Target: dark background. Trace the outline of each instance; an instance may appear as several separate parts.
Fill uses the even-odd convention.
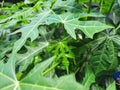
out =
[[[4,0],[6,2],[7,2],[15,3],[20,2],[25,0]],[[0,2],[4,1],[2,0],[0,0]]]

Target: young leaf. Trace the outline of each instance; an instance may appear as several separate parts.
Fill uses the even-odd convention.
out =
[[[50,46],[48,50],[50,51],[48,52],[52,52],[54,55],[55,57],[56,55],[55,61],[62,63],[62,64],[65,68],[67,70],[67,74],[69,71],[70,59],[75,63],[74,59],[75,60],[74,52],[73,54],[72,49],[73,47],[72,46],[68,46],[68,42],[63,40],[64,41],[57,42],[57,43]]]

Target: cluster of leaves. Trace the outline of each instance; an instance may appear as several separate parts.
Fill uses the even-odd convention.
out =
[[[3,0],[1,3],[0,14],[0,52],[0,82],[0,90],[62,90],[116,90],[115,82],[112,78],[112,74],[118,70],[120,53],[119,49],[120,43],[120,34],[119,30],[120,26],[119,12],[120,0],[109,0],[109,2],[104,0],[26,0],[14,4]]]

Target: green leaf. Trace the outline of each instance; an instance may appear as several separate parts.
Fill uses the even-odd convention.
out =
[[[54,57],[51,58],[41,63],[36,65],[30,73],[28,73],[28,75],[20,81],[19,82],[16,78],[15,71],[15,64],[14,60],[10,60],[5,64],[2,62],[0,62],[0,80],[2,80],[2,82],[0,82],[0,89],[3,90],[74,90],[72,89],[79,90],[84,90],[84,87],[76,82],[75,78],[73,74],[71,75],[61,77],[56,79],[57,80],[48,78],[42,76],[42,72],[51,64],[54,58]]]
[[[111,9],[112,5],[112,3],[113,5],[115,0],[108,0],[106,1],[102,1],[101,4],[100,8],[100,12],[107,14],[111,12],[109,11],[113,9]]]
[[[106,90],[116,90],[115,80],[113,83],[108,86]]]
[[[27,76],[28,77],[26,77],[22,80],[20,81],[25,82],[29,81],[27,80],[31,81],[32,79],[32,82],[37,84],[37,83],[41,82],[41,83],[43,82],[35,80],[38,78],[38,79],[43,77],[42,74],[45,69],[51,64],[54,58],[54,57],[51,58],[48,59],[48,60],[36,65],[33,69]],[[34,77],[34,78],[33,79],[33,77]],[[36,81],[37,81],[37,82],[36,83]]]
[[[80,24],[79,29],[81,29],[88,37],[93,38],[93,36],[94,34],[102,31],[108,28],[114,28],[111,26],[109,26],[98,21],[81,21]]]
[[[61,77],[58,79],[56,84],[55,87],[60,88],[62,90],[85,90],[85,88],[80,84],[76,82],[74,74],[70,74],[72,75],[68,75]],[[57,90],[58,90],[58,89],[57,88]]]
[[[81,50],[83,48],[87,49],[88,48],[96,48],[98,46],[103,43],[106,39],[106,37],[104,36],[102,37],[100,37],[87,43],[81,47],[80,46]],[[95,46],[96,46],[96,47],[95,47]]]
[[[104,44],[100,49],[99,51],[99,49],[96,51],[94,51],[91,59],[92,60],[91,63],[91,67],[92,65],[94,72],[95,70],[95,74],[97,74],[102,71],[107,70],[115,69],[116,68],[118,63],[116,51],[114,46],[112,40],[108,40],[107,38],[107,40]]]
[[[84,78],[82,83],[86,89],[84,90],[89,90],[91,85],[91,84],[95,82],[95,76],[92,70],[91,71],[91,67],[87,66],[86,69],[85,77]]]
[[[30,8],[29,9],[21,11],[19,11],[13,14],[13,15],[3,19],[0,21],[0,25],[2,23],[6,23],[4,22],[8,21],[12,19],[16,19],[20,16],[28,16],[32,14],[33,10],[34,9]]]
[[[112,40],[110,40],[108,44],[108,48],[109,56],[109,62],[110,64],[108,69],[115,69],[117,67],[118,63],[117,55],[115,46],[114,45]]]
[[[48,48],[49,52],[51,52],[55,55],[53,56],[56,56],[55,61],[60,62],[58,63],[62,63],[62,64],[65,68],[67,71],[68,74],[69,70],[70,60],[74,62],[75,64],[75,56],[73,52],[72,51],[73,46],[72,48],[72,46],[68,46],[68,42],[64,40],[59,42],[58,42],[52,45]]]
[[[19,65],[21,66],[19,67],[20,69],[20,71],[24,71],[31,62],[31,58],[32,58],[40,52],[41,52],[41,50],[49,45],[48,42],[40,42],[37,47],[30,47],[26,46],[27,50],[27,52],[22,54],[14,54],[14,58],[16,61],[16,66]]]
[[[25,90],[25,88],[24,88],[26,85],[27,84],[31,87],[35,87],[33,86],[35,85],[29,84],[31,82],[28,83],[22,82],[24,83],[19,82],[16,78],[15,71],[15,67],[14,69],[15,65],[15,61],[11,59],[11,60],[8,61],[7,64],[5,64],[2,62],[0,62],[0,67],[2,67],[0,70],[0,79],[4,81],[5,82],[0,82],[0,89],[3,90]],[[32,73],[28,74],[31,76],[31,74],[37,77],[38,78],[41,72],[42,74],[43,70],[44,70],[49,66],[53,59],[54,58],[50,58],[50,59],[42,63],[41,63],[34,68],[35,69]],[[32,79],[32,82],[36,82],[39,80],[34,78],[36,77],[32,77],[31,79],[30,77],[30,80]],[[39,67],[39,68],[36,67],[40,66]],[[29,79],[26,80],[28,80],[29,82]],[[22,88],[24,89],[19,89]],[[23,79],[25,80],[27,79]],[[35,86],[37,86],[36,84]],[[45,88],[44,86],[43,88]],[[35,80],[37,81],[34,81]]]
[[[12,89],[16,87],[14,86],[17,86],[18,81],[17,81],[15,73],[15,61],[13,60],[8,61],[5,65],[1,60],[0,64],[0,68],[1,66],[0,71],[0,80],[2,80],[2,82],[0,82],[0,89],[3,90],[9,90],[7,89],[12,90],[14,90]]]
[[[112,39],[114,43],[117,43],[115,44],[120,45],[120,36],[119,35],[115,35]]]
[[[118,0],[119,6],[120,4],[120,0]]]
[[[69,76],[64,76],[55,81],[54,82],[54,83],[48,79],[44,78],[43,80],[41,77],[41,81],[38,81],[38,79],[36,78],[38,82],[41,84],[43,85],[32,84],[28,83],[22,83],[21,86],[21,90],[29,90],[27,89],[34,90],[74,90],[72,89],[79,90],[84,90],[84,87],[81,85],[75,82],[77,81],[73,80],[75,79],[73,75],[67,75]]]
[[[52,9],[62,9],[73,12],[81,12],[82,10],[82,6],[81,8],[80,4],[75,3],[75,0],[68,0],[62,1],[64,0],[57,0],[53,6]]]
[[[104,89],[97,84],[93,85],[92,84],[91,90],[106,90]]]
[[[9,55],[6,53],[12,50],[12,47],[14,42],[12,41],[4,41],[0,43],[3,43],[1,44],[0,45],[0,52],[1,50],[0,56],[0,60],[2,60],[5,56]]]
[[[21,38],[17,41],[15,43],[13,49],[13,53],[16,53],[19,49],[20,51],[20,49],[25,43],[28,38],[30,38],[32,42],[34,40],[38,37],[39,33],[38,30],[38,26],[42,24],[51,11],[52,10],[46,10],[48,11],[44,10],[46,11],[40,12],[40,14],[36,16],[36,17],[32,19],[31,23],[20,29],[13,33],[16,33],[21,32],[22,34]]]
[[[65,13],[60,15],[54,14],[48,17],[47,22],[46,20],[46,24],[57,23],[63,23],[66,30],[69,35],[75,39],[76,39],[75,30],[75,29],[79,29],[85,33],[89,38],[93,38],[93,36],[94,34],[102,31],[108,28],[114,28],[111,26],[109,26],[98,21],[80,21],[78,20],[80,16],[81,15],[77,15],[69,13]],[[90,16],[89,14],[88,16]]]

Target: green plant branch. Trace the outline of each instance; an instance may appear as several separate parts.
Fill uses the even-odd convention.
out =
[[[56,1],[57,0],[52,0],[50,8],[52,8],[54,4]]]
[[[43,76],[44,76],[51,71],[57,66],[60,64],[58,63],[56,63],[49,68],[43,72]]]
[[[76,67],[77,67],[76,71],[75,72],[76,75],[81,69],[81,68],[86,61],[87,63],[87,54],[85,57],[83,54],[83,57],[78,63]]]
[[[120,28],[120,23],[114,30],[114,34],[116,34],[118,29]]]
[[[74,0],[78,3],[79,3],[79,0]]]
[[[89,3],[88,12],[89,14],[91,10],[91,6],[92,0],[89,0]]]
[[[108,11],[107,16],[108,16],[112,9],[114,4],[114,0],[113,0]]]
[[[100,12],[102,12],[103,0],[100,0]]]

